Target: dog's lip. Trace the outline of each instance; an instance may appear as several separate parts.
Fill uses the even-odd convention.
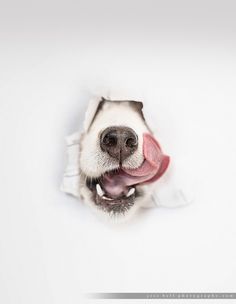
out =
[[[93,192],[95,205],[96,205],[101,209],[110,213],[124,213],[127,211],[134,205],[135,201],[135,196],[136,198],[135,192],[131,195],[128,197],[124,195],[121,196],[116,198],[111,198],[104,196],[106,195],[101,196],[98,194],[96,190]]]
[[[135,197],[135,191],[133,194],[127,197],[126,195],[118,196],[120,197],[112,198],[110,197],[105,195],[101,196],[97,193],[96,192],[96,197],[99,202],[103,202],[109,205],[119,205],[128,202],[132,201]]]

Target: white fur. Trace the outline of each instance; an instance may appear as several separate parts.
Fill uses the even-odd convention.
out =
[[[81,139],[81,152],[79,161],[81,170],[86,176],[93,177],[100,177],[101,175],[109,170],[115,169],[119,167],[119,163],[114,159],[110,158],[109,155],[101,150],[100,146],[99,137],[102,131],[111,126],[123,126],[131,128],[135,131],[138,136],[138,148],[135,153],[124,161],[123,166],[127,168],[138,168],[142,163],[144,159],[143,156],[143,133],[149,132],[148,128],[139,113],[131,106],[129,102],[106,102],[97,115],[92,125],[90,126],[94,115],[99,104],[98,100],[90,102],[86,116],[83,135]],[[151,200],[152,192],[148,186],[138,186],[139,190],[142,189],[144,194],[142,197],[136,198],[135,203],[125,214],[115,214],[109,213],[109,218],[115,221],[125,221],[134,215],[138,209],[148,204]],[[80,185],[80,193],[87,205],[88,205],[100,215],[108,215],[98,208],[96,206],[92,200],[92,195],[90,191],[87,187],[84,180],[81,180]]]
[[[90,129],[83,135],[81,142],[81,148],[80,162],[81,170],[90,177],[98,177],[107,171],[115,169],[119,167],[118,161],[109,157],[106,153],[102,151],[100,147],[99,136],[104,129],[113,126],[125,126],[134,129],[138,137],[138,149],[134,154],[124,161],[123,166],[127,168],[137,168],[143,163],[143,133],[148,131],[148,130],[140,115],[130,106],[128,102],[117,103],[113,102],[106,102],[102,110],[98,114]]]
[[[115,221],[126,221],[136,213],[140,207],[146,208],[155,206],[176,207],[188,204],[193,200],[193,193],[191,187],[186,187],[186,180],[182,182],[178,177],[178,171],[183,171],[184,166],[176,168],[171,158],[170,167],[164,176],[157,182],[145,185],[138,185],[136,188],[144,193],[141,197],[136,198],[135,204],[124,214],[109,214],[102,211],[94,204],[90,190],[87,187],[84,179],[79,177],[80,169],[84,175],[91,177],[98,177],[106,171],[118,168],[119,164],[113,160],[100,149],[99,140],[99,136],[100,132],[108,127],[115,126],[126,126],[134,129],[139,138],[139,143],[138,150],[129,158],[125,161],[124,166],[128,168],[136,168],[140,166],[143,161],[143,155],[142,151],[143,141],[143,132],[149,132],[146,125],[139,114],[131,107],[128,102],[118,103],[106,103],[102,111],[101,110],[90,128],[90,126],[98,106],[101,99],[96,98],[90,102],[85,117],[83,135],[80,143],[81,153],[79,156],[79,146],[80,134],[77,132],[67,137],[67,148],[68,160],[61,188],[61,190],[77,197],[81,196],[86,204],[92,208],[97,214]],[[186,173],[187,177],[190,174]]]

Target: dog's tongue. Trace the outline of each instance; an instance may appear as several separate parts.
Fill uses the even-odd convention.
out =
[[[169,156],[164,155],[161,150],[160,146],[156,140],[151,134],[145,133],[143,136],[143,150],[144,160],[142,164],[139,168],[135,169],[127,169],[123,168],[117,172],[105,175],[103,181],[103,186],[106,192],[112,197],[118,197],[128,192],[128,187],[136,184],[153,182],[160,178],[163,175],[167,168],[169,163]]]

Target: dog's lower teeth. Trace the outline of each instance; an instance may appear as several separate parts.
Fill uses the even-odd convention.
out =
[[[111,201],[114,199],[104,196],[103,195],[103,199]]]
[[[96,188],[98,195],[102,197],[104,194],[104,192],[99,184],[96,184]]]
[[[128,197],[134,194],[135,190],[135,188],[131,188],[127,194],[126,197]]]

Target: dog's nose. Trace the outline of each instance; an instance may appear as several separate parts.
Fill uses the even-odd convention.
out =
[[[100,139],[100,145],[102,150],[106,152],[112,157],[116,159],[120,162],[124,161],[126,158],[134,153],[138,146],[138,137],[136,133],[135,133],[133,129],[126,127],[109,127],[102,132]]]

